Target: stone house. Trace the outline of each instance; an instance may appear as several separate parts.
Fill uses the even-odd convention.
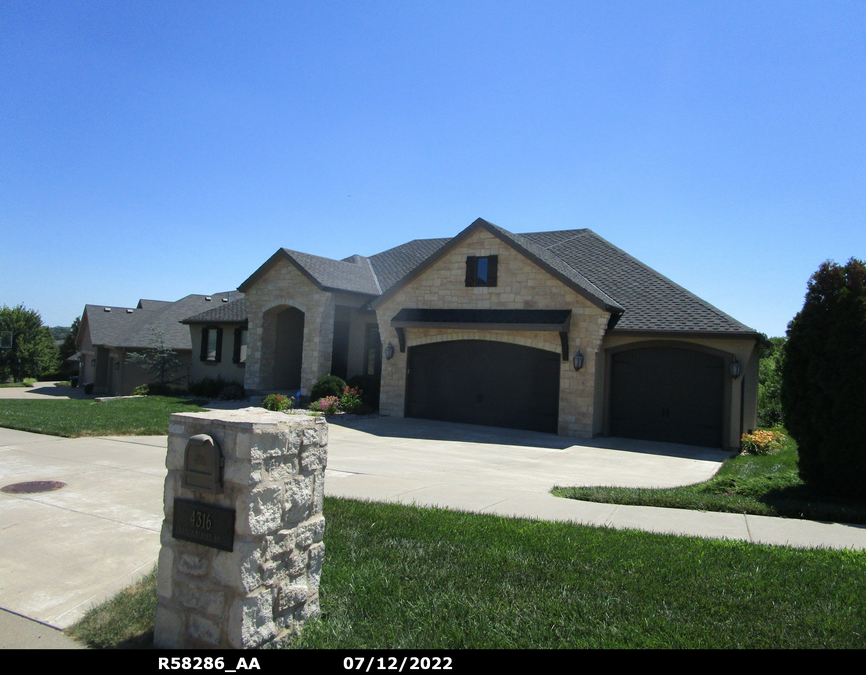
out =
[[[333,260],[281,248],[239,287],[245,302],[233,308],[232,321],[220,324],[215,314],[186,321],[194,327],[212,319],[211,329],[235,330],[246,320],[247,334],[244,384],[248,392],[297,391],[309,394],[314,381],[331,372],[345,378],[362,373],[379,379],[381,413],[536,430],[578,437],[609,435],[728,448],[738,447],[740,434],[756,427],[758,358],[762,336],[625,253],[588,229],[514,234],[479,218],[452,239],[416,240],[375,255]]]

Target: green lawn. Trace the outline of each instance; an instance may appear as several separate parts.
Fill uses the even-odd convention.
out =
[[[640,489],[604,487],[555,487],[552,492],[557,496],[585,501],[738,513],[866,524],[866,501],[834,500],[813,493],[801,481],[797,472],[797,445],[790,437],[779,452],[773,455],[759,456],[740,455],[727,460],[716,475],[707,482],[683,487],[660,489]]]
[[[866,648],[866,552],[805,550],[624,531],[327,498],[325,502],[326,550],[320,593],[324,617],[308,624],[293,646],[305,648],[447,648]],[[70,632],[92,646],[144,646],[151,642],[156,579],[151,578],[143,587],[93,611]]]
[[[144,398],[123,399],[98,403],[90,400],[63,399],[57,400],[28,400],[12,399],[0,400],[0,426],[32,432],[65,437],[135,435],[167,435],[170,414],[176,412],[199,412],[203,410],[195,401],[170,397],[151,396]]]

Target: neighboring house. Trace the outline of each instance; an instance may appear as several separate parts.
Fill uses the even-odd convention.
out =
[[[86,305],[81,321],[77,341],[79,353],[79,386],[92,383],[96,394],[128,395],[137,385],[154,382],[154,375],[128,360],[129,352],[142,352],[153,347],[156,333],[161,333],[165,344],[175,352],[184,365],[172,375],[172,387],[187,388],[192,352],[189,330],[179,322],[189,316],[203,311],[229,297],[229,293],[220,293],[212,296],[189,295],[175,302],[142,299],[135,308]]]
[[[587,229],[515,235],[480,218],[452,239],[416,240],[367,258],[358,255],[338,261],[281,248],[242,284],[248,331],[244,381],[247,392],[310,390],[316,380],[330,372],[344,377],[365,374],[381,377],[380,411],[387,414],[538,430],[580,437],[609,435],[728,448],[738,447],[740,434],[756,426],[758,354],[762,336],[661,275]],[[195,337],[196,326],[211,326],[225,336],[229,328],[243,326],[241,312],[231,312],[231,320],[221,320],[217,314],[187,318]],[[204,356],[205,338],[198,334]]]
[[[190,326],[189,330],[193,351],[190,372],[190,383],[200,382],[206,378],[216,379],[220,377],[228,383],[238,383],[243,388],[245,377],[245,369],[247,354],[247,315],[245,301],[241,293],[235,293],[236,299],[222,298],[223,302],[197,315],[184,319],[182,323]]]

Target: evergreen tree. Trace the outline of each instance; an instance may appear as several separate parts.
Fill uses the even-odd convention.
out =
[[[804,307],[790,323],[783,367],[781,396],[784,419],[788,430],[799,446],[799,473],[804,482],[826,494],[854,497],[866,497],[866,437],[863,433],[866,411],[866,270],[862,261],[852,258],[844,267],[830,261],[823,263],[809,281]]]
[[[186,373],[182,371],[184,365],[176,353],[166,344],[165,333],[162,329],[151,328],[151,348],[142,353],[134,352],[127,355],[128,362],[138,365],[153,375],[153,382],[165,386],[178,383],[186,378]]]

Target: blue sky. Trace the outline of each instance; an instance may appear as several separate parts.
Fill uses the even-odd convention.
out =
[[[0,14],[0,303],[38,309],[47,325],[69,325],[86,303],[131,306],[141,298],[168,299],[235,288],[281,246],[338,259],[356,253],[369,255],[415,238],[452,237],[479,216],[514,232],[587,227],[733,316],[767,335],[781,335],[802,304],[808,278],[825,259],[866,258],[866,2],[420,2],[50,2],[6,0]]]

